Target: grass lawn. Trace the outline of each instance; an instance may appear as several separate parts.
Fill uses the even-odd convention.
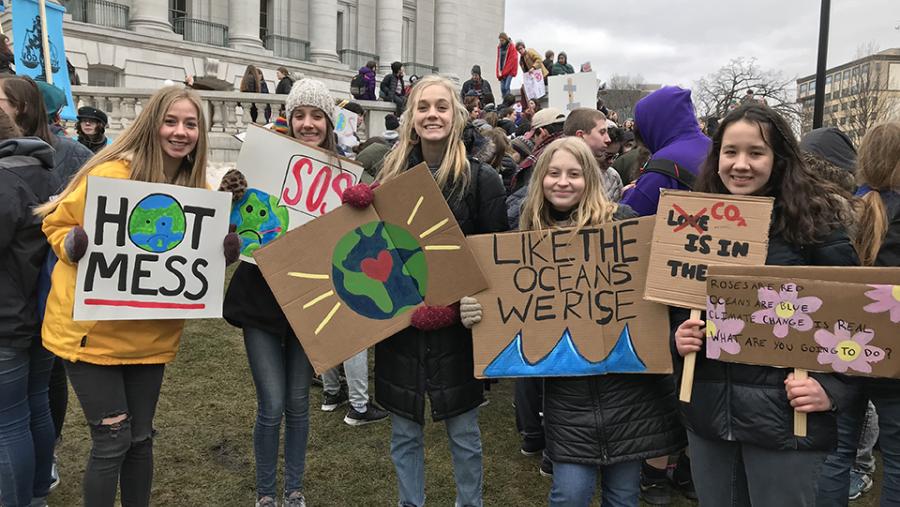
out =
[[[154,426],[159,431],[155,444],[155,473],[152,504],[163,506],[252,506],[255,500],[252,431],[256,405],[254,390],[240,333],[220,319],[188,322],[177,359],[168,366]],[[321,390],[314,387],[311,392],[311,427],[306,466],[305,493],[310,506],[393,506],[397,497],[394,471],[389,455],[389,421],[356,428],[343,424],[344,409],[333,413],[320,412]],[[521,456],[512,407],[512,381],[500,381],[489,394],[491,403],[481,411],[480,422],[484,452],[484,499],[487,506],[545,506],[551,481],[538,474],[538,459]],[[50,506],[81,506],[81,479],[91,442],[75,393],[71,393],[63,444],[58,451],[62,482],[49,498]],[[450,506],[455,496],[452,467],[443,424],[426,425],[426,489],[430,506]],[[877,505],[878,491],[873,490],[853,506]],[[675,506],[697,505],[676,495]],[[880,477],[875,486],[880,489]]]

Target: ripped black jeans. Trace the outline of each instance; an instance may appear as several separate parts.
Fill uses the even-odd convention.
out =
[[[152,424],[163,379],[164,365],[134,365],[104,366],[80,362],[65,362],[68,376],[84,412],[91,431],[92,446],[83,481],[83,498],[85,507],[112,507],[116,498],[117,486],[121,486],[121,506],[126,507],[149,506],[153,473]],[[128,416],[123,421],[112,424],[102,424],[103,419],[113,419],[124,414]]]

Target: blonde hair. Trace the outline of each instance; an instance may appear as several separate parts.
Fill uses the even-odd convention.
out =
[[[446,143],[440,166],[435,174],[435,179],[439,187],[444,191],[450,183],[452,192],[458,192],[460,196],[469,183],[470,167],[466,155],[466,149],[462,140],[462,134],[466,124],[468,114],[459,98],[459,92],[450,80],[436,75],[429,75],[417,81],[408,99],[405,111],[401,118],[397,146],[387,155],[377,180],[383,182],[398,176],[407,169],[408,158],[420,141],[413,124],[417,104],[424,90],[431,86],[442,86],[449,92],[452,114],[452,124]]]
[[[93,168],[103,163],[120,160],[130,161],[130,179],[136,181],[159,183],[167,183],[196,188],[207,188],[206,174],[207,154],[207,127],[200,98],[194,91],[178,86],[170,86],[161,89],[150,98],[132,125],[119,136],[109,145],[89,159],[73,177],[58,198],[35,208],[35,213],[43,218],[55,210],[59,202],[73,191],[86,178]],[[164,123],[166,114],[172,105],[179,100],[189,100],[197,110],[198,126],[198,140],[193,152],[184,158],[174,181],[168,181],[164,171],[164,154],[160,143],[159,130]]]
[[[879,191],[898,191],[900,187],[900,122],[892,122],[878,125],[868,131],[861,142],[857,162],[857,181],[862,185],[867,185],[873,190],[862,196],[857,210],[858,228],[854,244],[863,266],[870,266],[874,264],[888,231],[889,223],[885,206]]]
[[[576,231],[586,226],[602,224],[613,220],[613,216],[619,205],[607,200],[600,180],[599,167],[587,144],[582,139],[575,137],[565,137],[556,140],[548,145],[536,162],[529,184],[528,192],[522,207],[519,230],[527,230],[574,226]],[[543,180],[548,173],[551,159],[558,151],[564,151],[573,155],[583,170],[585,186],[581,201],[573,211],[571,217],[571,223],[557,224],[550,212],[552,206],[544,196]]]

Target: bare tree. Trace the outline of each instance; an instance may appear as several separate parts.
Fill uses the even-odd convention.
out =
[[[637,102],[649,93],[643,89],[644,79],[641,74],[632,75],[628,74],[623,75],[615,74],[610,77],[608,82],[598,90],[598,97],[609,110],[618,112],[621,123],[630,118],[634,118],[634,108]]]
[[[609,79],[607,86],[608,89],[615,90],[636,90],[640,89],[644,83],[644,77],[640,74],[633,75],[627,74],[623,75],[617,74],[613,74]]]
[[[714,73],[708,75],[695,82],[692,95],[697,113],[701,116],[711,116],[722,117],[748,97],[763,101],[781,114],[792,124],[798,124],[800,109],[789,90],[793,90],[794,80],[785,78],[780,72],[762,69],[758,65],[755,58],[741,58],[734,59]]]

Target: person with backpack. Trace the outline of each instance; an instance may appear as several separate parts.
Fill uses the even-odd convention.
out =
[[[391,73],[385,76],[382,81],[380,88],[380,96],[382,100],[395,103],[397,116],[402,115],[406,105],[406,90],[404,80],[404,68],[402,62],[396,61],[391,64]]]
[[[375,75],[377,64],[374,60],[369,60],[366,65],[360,68],[357,75],[351,81],[351,95],[358,100],[376,100],[375,91],[376,83],[377,79]]]
[[[709,151],[711,140],[702,133],[696,120],[690,90],[674,86],[666,86],[641,99],[635,106],[635,136],[653,155],[633,184],[623,190],[622,203],[630,206],[641,216],[656,214],[659,197],[659,190],[664,188],[689,189]]]

